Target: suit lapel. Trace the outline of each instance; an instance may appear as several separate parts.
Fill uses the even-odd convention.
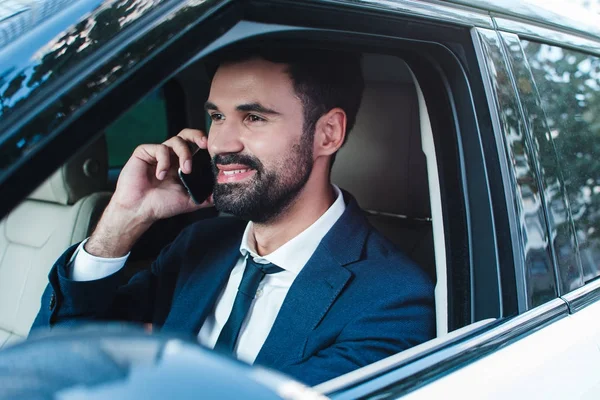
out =
[[[315,252],[294,282],[289,291],[272,328],[255,362],[264,365],[277,368],[282,361],[301,358],[304,348],[305,340],[313,329],[317,326],[344,287],[351,275],[349,271],[343,268],[332,259],[324,249]]]
[[[197,335],[202,324],[213,307],[232,270],[240,256],[239,247],[241,236],[236,234],[238,232],[232,232],[231,236],[218,243],[218,248],[210,250],[194,267],[173,302],[168,316],[162,329],[187,334]]]
[[[368,225],[355,201],[348,193],[344,192],[344,197],[349,203],[344,213],[327,234],[293,283],[280,310],[273,326],[254,363],[276,368],[280,367],[290,361],[300,359],[303,355],[305,343],[309,335],[318,325],[342,291],[353,274],[343,266],[359,260],[368,231]]]

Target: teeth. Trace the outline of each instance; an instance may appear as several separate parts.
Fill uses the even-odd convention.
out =
[[[239,170],[223,171],[224,175],[232,175],[241,173],[249,171],[249,169],[241,169]]]

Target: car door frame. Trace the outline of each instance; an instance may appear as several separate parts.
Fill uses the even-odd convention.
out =
[[[260,23],[263,16],[259,11],[269,3],[258,1],[252,6],[227,1],[197,4],[193,1],[183,1],[169,7],[163,13],[153,12],[106,44],[106,48],[90,59],[68,71],[59,80],[69,79],[69,85],[59,88],[43,101],[33,102],[4,134],[4,140],[0,145],[0,153],[12,153],[12,161],[0,176],[0,184],[10,196],[6,196],[0,208],[0,213],[6,213],[33,187],[40,183],[73,152],[89,141],[109,123],[141,97],[169,79],[197,54],[205,54],[200,50],[239,20],[243,11]],[[344,9],[322,10],[320,23],[333,32],[337,19],[328,18],[332,14],[343,14],[362,24],[366,31],[371,26],[364,18],[364,10],[374,11],[372,17],[386,25],[377,27],[386,30],[391,36],[371,34],[370,41],[378,40],[382,46],[384,41],[405,40],[392,36],[399,22],[410,23],[415,11],[440,17],[443,23],[451,22],[464,24],[465,20],[488,26],[488,19],[480,13],[457,12],[451,7],[434,8],[413,3],[407,8],[373,9],[368,3],[358,4],[346,4]],[[473,117],[458,119],[463,126],[454,127],[461,132],[458,148],[447,162],[447,167],[464,163],[476,163],[479,167],[471,170],[485,171],[477,126]],[[481,201],[479,210],[474,209],[463,215],[459,213],[445,213],[458,221],[453,224],[445,223],[446,227],[459,226],[459,231],[449,231],[448,237],[486,237],[472,232],[474,226],[486,226],[486,230],[494,228],[489,199],[487,204]],[[488,186],[486,174],[479,174],[467,180],[464,174],[466,167],[447,175],[459,177],[458,185],[477,192]],[[449,259],[450,265],[467,262],[468,268],[481,257],[487,258],[489,254],[484,246],[466,246],[474,251],[468,255],[460,254],[454,259]],[[487,310],[476,316],[477,312],[469,301],[464,319],[456,323],[461,326],[490,315]],[[470,231],[460,232],[463,221],[481,212],[490,214],[483,217],[486,223],[474,224]],[[487,278],[498,279],[496,272],[497,265],[495,244],[491,247],[492,261],[480,263],[491,266],[492,272]],[[438,47],[437,51],[456,62],[454,53],[450,49],[431,43],[426,46]],[[285,12],[284,19],[310,16],[311,10],[303,8],[303,13]],[[471,157],[464,158],[460,144],[467,147],[476,145],[476,152],[470,151]],[[451,103],[452,112],[464,110],[475,116],[475,110]],[[468,86],[462,86],[463,94],[457,101],[471,101]],[[423,18],[422,22],[435,29],[439,19]],[[464,80],[464,72],[459,69],[445,71]],[[472,284],[472,273],[467,270],[466,291]],[[440,86],[453,86],[453,81],[449,79],[442,82]],[[130,59],[132,53],[143,54],[134,62]],[[461,248],[465,246],[448,244],[448,249]],[[135,32],[134,28],[142,25],[144,32]],[[92,22],[97,15],[92,13],[87,19]],[[106,75],[107,66],[112,66],[110,76]],[[297,7],[297,3],[289,2],[290,8]],[[499,308],[491,314],[502,313]],[[412,62],[423,62],[416,57]],[[435,109],[436,103],[427,104]],[[73,99],[75,92],[81,97]],[[320,4],[311,4],[319,9]],[[487,197],[485,188],[482,197]]]

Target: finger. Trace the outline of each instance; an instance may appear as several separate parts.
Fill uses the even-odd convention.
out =
[[[155,175],[159,180],[163,180],[166,176],[171,164],[170,159],[170,149],[166,146],[159,144],[145,144],[137,147],[132,155],[150,165],[156,166]]]
[[[171,166],[170,154],[170,150],[167,146],[160,144],[161,145],[156,145],[155,149],[155,153],[154,155],[157,163],[156,172],[156,176],[159,180],[163,180],[166,176]]]
[[[189,174],[192,169],[192,152],[190,148],[189,143],[179,136],[175,136],[163,143],[166,146],[170,147],[178,158],[179,160],[179,166],[184,173]]]
[[[196,129],[185,128],[177,135],[187,141],[192,142],[202,149],[207,149],[208,146],[207,141],[207,137],[203,131]]]

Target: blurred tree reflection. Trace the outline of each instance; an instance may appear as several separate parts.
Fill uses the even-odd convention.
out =
[[[490,57],[493,67],[489,69],[494,72],[494,92],[497,96],[499,104],[499,116],[507,147],[506,149],[513,175],[516,192],[515,202],[524,258],[524,268],[527,297],[526,307],[534,307],[544,303],[554,298],[558,295],[549,246],[549,241],[545,225],[540,189],[535,174],[536,153],[527,139],[525,122],[521,116],[516,95],[507,67],[506,60],[502,57],[501,44],[495,32],[486,36],[488,48],[486,52]]]
[[[113,2],[110,6],[98,12],[92,19],[85,19],[66,31],[62,36],[47,45],[45,54],[34,64],[26,66],[20,73],[12,77],[8,85],[0,83],[2,104],[1,115],[2,120],[18,108],[46,84],[63,75],[70,69],[84,60],[92,53],[111,39],[127,25],[143,14],[142,11],[161,2],[150,0],[125,0]]]
[[[533,42],[523,41],[523,45],[541,96],[549,127],[560,161],[574,220],[586,281],[599,274],[600,254],[600,58],[575,51]]]
[[[32,104],[37,95],[59,78],[64,77],[76,67],[91,59],[91,55],[110,42],[118,34],[129,32],[125,29],[139,29],[139,25],[130,26],[152,8],[166,0],[117,0],[73,26],[61,36],[38,51],[38,55],[32,57],[29,65],[16,67],[0,73],[0,125],[7,129],[7,118],[27,104]],[[0,173],[5,170],[55,129],[61,123],[81,107],[112,84],[142,60],[146,59],[156,49],[170,40],[179,32],[184,31],[202,15],[207,7],[206,0],[197,0],[181,8],[171,17],[133,42],[120,56],[98,67],[90,77],[70,89],[42,111],[22,129],[23,134],[8,138],[0,148]],[[115,103],[121,112],[127,111]],[[194,48],[195,43],[190,45],[191,52]]]

